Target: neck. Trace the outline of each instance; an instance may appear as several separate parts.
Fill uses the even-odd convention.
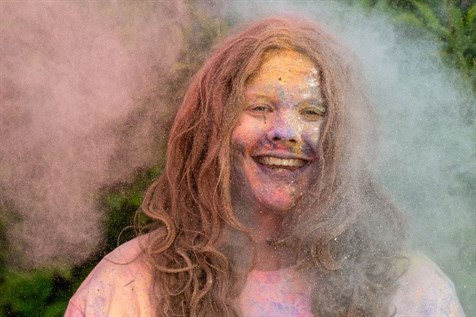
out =
[[[246,226],[256,248],[256,256],[255,269],[266,271],[277,270],[294,264],[294,254],[293,250],[286,246],[272,244],[271,241],[275,241],[279,238],[282,231],[282,226],[285,216],[277,214],[267,210],[262,210],[248,206],[234,206],[234,211],[242,223]]]

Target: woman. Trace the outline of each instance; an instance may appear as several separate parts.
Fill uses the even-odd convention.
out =
[[[94,270],[71,300],[66,316],[427,316],[464,316],[456,296],[452,284],[434,264],[422,255],[408,253],[405,249],[407,230],[402,214],[380,190],[370,171],[375,143],[374,114],[352,61],[341,46],[318,25],[286,18],[268,18],[223,41],[192,80],[171,130],[164,173],[148,190],[142,209],[156,223],[153,231],[121,246],[106,257]]]

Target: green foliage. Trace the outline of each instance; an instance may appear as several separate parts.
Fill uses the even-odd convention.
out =
[[[436,12],[427,4],[416,1],[413,1],[415,9],[414,15],[423,22],[423,26],[439,38],[443,44],[441,52],[442,57],[449,63],[460,69],[467,78],[472,81],[473,87],[476,92],[476,39],[474,13],[476,9],[476,4],[474,4],[467,10],[463,10],[452,3],[448,1],[446,7],[445,15],[438,17]]]
[[[227,34],[230,24],[216,17],[211,16],[207,14],[202,10],[198,8],[194,1],[191,1],[190,6],[191,19],[188,25],[183,26],[184,44],[181,56],[174,66],[174,71],[171,77],[168,81],[167,92],[165,97],[169,99],[169,104],[176,106],[179,105],[191,78],[203,63],[209,53],[211,47]]]
[[[4,216],[5,212],[3,208],[0,208],[0,278],[2,275],[2,270],[6,265],[5,260],[6,262],[7,250],[8,250],[6,234]]]
[[[70,294],[67,292],[71,285],[71,276],[68,270],[63,271],[55,269],[46,269],[36,270],[29,272],[16,272],[12,270],[3,269],[0,285],[0,316],[16,316],[20,317],[39,316],[63,316]]]
[[[418,35],[428,35],[436,38],[441,45],[439,52],[441,56],[447,63],[460,70],[464,77],[471,83],[474,93],[476,93],[476,3],[468,1],[457,1],[447,0],[443,1],[423,0],[361,0],[360,2],[364,7],[377,9],[391,14],[396,24],[409,29]],[[466,109],[467,114],[474,118],[475,110],[473,105],[472,109]]]
[[[152,169],[139,172],[134,182],[130,183],[122,183],[103,189],[100,201],[102,201],[103,207],[106,211],[106,245],[100,253],[101,258],[105,254],[115,249],[118,245],[135,237],[137,228],[146,225],[148,221],[142,213],[137,214],[143,199],[145,191],[148,186],[160,173],[159,167],[153,167]]]
[[[159,175],[160,170],[157,166],[152,169],[138,172],[137,176],[132,183],[122,183],[103,189],[99,197],[101,204],[107,215],[105,223],[106,231],[106,243],[97,253],[91,256],[87,262],[76,267],[67,269],[51,268],[36,269],[31,271],[19,271],[6,267],[6,261],[2,261],[2,254],[0,254],[0,316],[33,317],[56,317],[63,316],[69,299],[92,269],[103,256],[115,248],[122,242],[129,240],[136,235],[134,225],[143,225],[148,222],[142,215],[135,219],[136,213],[140,206],[146,187]],[[6,245],[6,240],[0,237],[0,243]],[[4,232],[0,223],[0,235]],[[125,231],[124,226],[130,229]]]

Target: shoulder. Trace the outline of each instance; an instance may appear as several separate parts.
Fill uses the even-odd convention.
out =
[[[147,259],[147,256],[144,251],[149,236],[145,235],[134,239],[120,246],[103,258],[82,284],[70,302],[65,316],[154,316],[151,310],[154,306],[153,285],[153,270]]]
[[[464,316],[464,313],[459,303],[454,286],[450,279],[442,272],[438,266],[422,253],[418,252],[413,252],[408,254],[409,265],[407,271],[403,274],[399,280],[399,286],[393,300],[394,305],[397,309],[396,316]]]

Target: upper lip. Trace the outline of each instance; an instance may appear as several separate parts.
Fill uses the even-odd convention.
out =
[[[312,158],[296,155],[292,153],[286,152],[268,152],[264,153],[261,153],[256,155],[252,155],[253,158],[266,157],[272,157],[280,159],[296,159],[303,160],[307,162],[312,160]]]

